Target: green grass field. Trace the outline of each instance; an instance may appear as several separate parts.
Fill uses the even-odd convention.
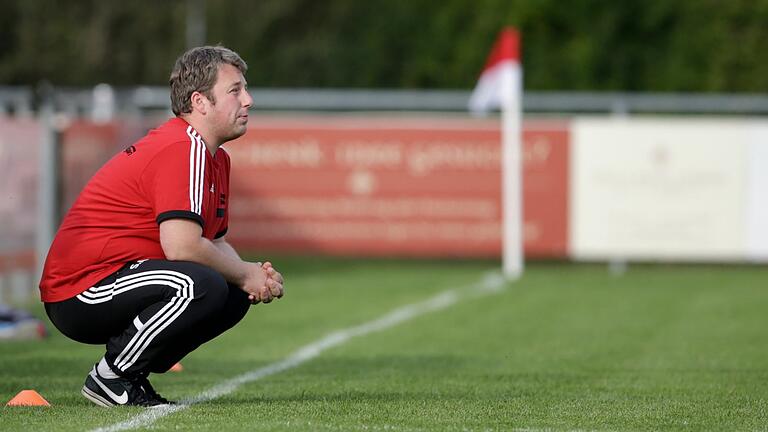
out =
[[[368,323],[403,305],[421,303],[451,288],[458,301],[439,310],[423,313],[392,327],[360,335],[333,346],[297,366],[244,384],[231,392],[146,423],[143,428],[155,430],[280,431],[462,431],[543,430],[652,431],[768,430],[768,269],[744,266],[631,266],[623,276],[610,275],[605,265],[529,264],[524,277],[496,293],[477,293],[469,288],[498,267],[494,261],[365,261],[295,258],[275,261],[286,277],[287,296],[274,304],[255,306],[239,326],[184,359],[185,372],[152,376],[156,389],[171,399],[188,399],[243,373],[283,361],[298,349],[317,341],[332,332]],[[103,348],[74,343],[55,333],[45,342],[0,342],[0,397],[5,402],[22,389],[35,388],[53,404],[49,408],[0,406],[0,431],[55,431],[88,430],[129,421],[146,411],[139,408],[98,408],[78,394],[85,376]]]

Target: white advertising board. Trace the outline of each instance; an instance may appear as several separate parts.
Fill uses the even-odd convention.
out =
[[[768,261],[768,125],[764,121],[763,124],[757,124],[750,128],[749,133],[748,151],[749,171],[747,195],[747,230],[746,234],[747,260],[764,262]]]
[[[578,118],[572,124],[571,195],[571,256],[578,260],[619,259],[661,261],[727,261],[745,259],[745,252],[748,131],[745,122],[733,120],[697,119]]]

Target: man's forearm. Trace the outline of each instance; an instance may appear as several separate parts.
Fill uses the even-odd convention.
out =
[[[220,273],[227,281],[238,285],[242,284],[247,276],[249,263],[244,262],[230,245],[225,242],[213,242],[203,237],[199,237],[197,242],[191,244],[175,256],[167,258],[172,260],[189,261],[194,262],[208,266]]]
[[[234,259],[238,260],[242,260],[236,250],[225,240],[223,238],[219,239],[213,240],[213,244],[222,252],[226,255]]]
[[[266,274],[263,268],[257,264],[243,261],[232,247],[226,243],[223,238],[215,241],[218,245],[203,236],[201,227],[193,221],[178,218],[164,221],[160,225],[160,240],[161,246],[167,259],[173,261],[190,261],[205,265],[220,273],[229,282],[235,284],[250,294],[254,294],[263,287],[266,278]]]

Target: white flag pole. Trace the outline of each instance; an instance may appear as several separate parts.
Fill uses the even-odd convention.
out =
[[[505,68],[502,79],[501,121],[502,143],[502,263],[503,274],[509,279],[517,279],[522,275],[524,266],[523,233],[523,207],[522,192],[523,188],[522,133],[521,125],[522,99],[522,69],[518,64],[513,67]]]

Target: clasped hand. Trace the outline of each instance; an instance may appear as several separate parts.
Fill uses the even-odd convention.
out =
[[[248,279],[244,285],[243,290],[250,295],[248,297],[251,304],[256,304],[260,302],[267,303],[271,302],[273,299],[282,297],[284,293],[283,286],[283,276],[272,266],[271,262],[265,262],[261,265],[254,263],[252,267],[252,272]]]

